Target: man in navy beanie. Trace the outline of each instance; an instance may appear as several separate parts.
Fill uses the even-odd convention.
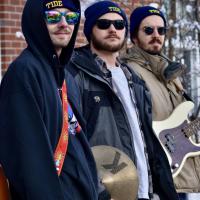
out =
[[[117,4],[112,2],[113,1],[101,1],[99,2],[98,2],[89,7],[85,10],[85,18],[84,29],[84,33],[88,41],[89,42],[90,42],[91,32],[92,34],[92,29],[96,22],[98,18],[105,14],[110,12],[119,14],[123,19],[125,23],[126,37],[127,35],[128,29],[128,25],[127,18],[125,13]]]
[[[79,0],[27,0],[22,15],[22,28],[27,44],[27,48],[12,62],[1,83],[0,90],[0,165],[4,171],[9,183],[10,199],[15,200],[98,200],[98,180],[95,162],[88,142],[84,133],[84,122],[79,104],[79,93],[73,78],[65,69],[72,54],[80,21],[80,4]],[[0,198],[0,200],[5,200],[5,196]]]
[[[68,68],[74,77],[80,89],[81,95],[81,103],[86,124],[87,134],[88,139],[91,146],[102,145],[106,145],[115,147],[126,153],[132,160],[135,164],[137,169],[139,180],[139,189],[137,192],[138,200],[146,199],[175,200],[179,199],[174,188],[171,174],[165,154],[152,129],[151,112],[151,102],[149,94],[144,84],[132,70],[119,59],[119,51],[121,50],[126,39],[128,28],[126,16],[124,12],[117,4],[110,1],[100,1],[88,7],[85,11],[85,17],[84,32],[89,44],[85,46],[75,49],[72,59],[68,66]],[[100,194],[104,194],[105,199],[109,199],[109,195],[101,187],[102,191]]]
[[[150,6],[143,6],[135,9],[130,16],[130,38],[133,44],[132,48],[128,49],[127,54],[122,56],[124,61],[129,65],[131,69],[135,71],[146,84],[151,94],[153,110],[153,121],[161,121],[169,118],[176,107],[184,101],[191,100],[185,93],[179,78],[185,69],[185,66],[178,62],[174,62],[165,56],[162,51],[167,31],[167,22],[165,17],[161,10]],[[173,175],[176,190],[180,193],[200,192],[200,163],[199,156],[188,158],[179,174]],[[183,193],[179,197],[185,196]],[[175,149],[178,153],[179,149]],[[179,115],[183,115],[180,112]],[[172,165],[171,170],[173,171]]]

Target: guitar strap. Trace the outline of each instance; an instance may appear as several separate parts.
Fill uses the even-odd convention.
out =
[[[0,200],[8,200],[10,199],[10,195],[9,190],[8,183],[4,173],[3,170],[2,166],[0,164]]]
[[[180,91],[185,99],[188,101],[192,101],[193,103],[193,101],[190,96],[186,93],[179,79],[174,79],[173,82],[175,85],[178,91]]]
[[[54,159],[58,176],[60,176],[60,175],[63,165],[67,150],[68,146],[68,137],[69,139],[68,128],[69,124],[68,123],[68,104],[67,93],[67,89],[65,79],[62,86],[61,94],[62,102],[62,106],[63,122],[61,134],[54,154]]]

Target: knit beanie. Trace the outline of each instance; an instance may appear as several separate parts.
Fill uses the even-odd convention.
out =
[[[67,8],[72,11],[77,11],[78,9],[77,5],[79,5],[73,1],[77,1],[75,0],[43,0],[43,10],[46,11],[51,10],[57,8]]]
[[[127,37],[128,27],[128,23],[127,18],[125,13],[119,6],[119,5],[111,1],[101,1],[93,4],[86,9],[84,14],[85,14],[84,32],[85,35],[89,43],[90,41],[90,40],[92,29],[96,22],[98,18],[99,18],[103,15],[107,13],[113,12],[119,14],[123,18],[126,23],[126,35]]]
[[[135,9],[132,13],[130,17],[130,37],[132,41],[133,35],[134,37],[137,32],[139,27],[143,19],[147,17],[153,15],[157,15],[159,16],[163,19],[165,27],[167,25],[166,20],[162,12],[156,8],[149,6],[142,6],[144,7],[139,7]]]

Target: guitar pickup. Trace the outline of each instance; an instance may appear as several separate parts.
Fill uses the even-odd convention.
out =
[[[176,147],[174,139],[174,136],[169,134],[169,133],[165,135],[166,141],[165,145],[168,150],[170,153],[174,153],[175,151],[175,147]]]
[[[170,142],[168,140],[165,145],[168,150],[170,153],[174,153],[175,152],[175,148],[176,146]]]
[[[166,134],[165,137],[167,141],[173,143],[174,145],[174,136],[169,134]]]

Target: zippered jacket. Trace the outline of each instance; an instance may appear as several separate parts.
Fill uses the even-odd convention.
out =
[[[79,87],[81,95],[83,116],[86,122],[87,137],[91,146],[102,145],[109,145],[118,148],[124,152],[135,162],[135,153],[130,125],[124,108],[120,100],[115,93],[108,81],[104,78],[103,73],[99,68],[94,59],[94,55],[92,54],[88,45],[83,47],[76,49],[67,68],[74,77]],[[171,174],[166,156],[152,129],[152,111],[150,95],[143,81],[134,73],[131,70],[132,78],[129,85],[130,89],[135,91],[135,96],[141,122],[142,123],[141,128],[144,134],[145,140],[147,147],[148,155],[153,181],[154,192],[158,194],[161,200],[177,200],[178,198],[174,186]]]

